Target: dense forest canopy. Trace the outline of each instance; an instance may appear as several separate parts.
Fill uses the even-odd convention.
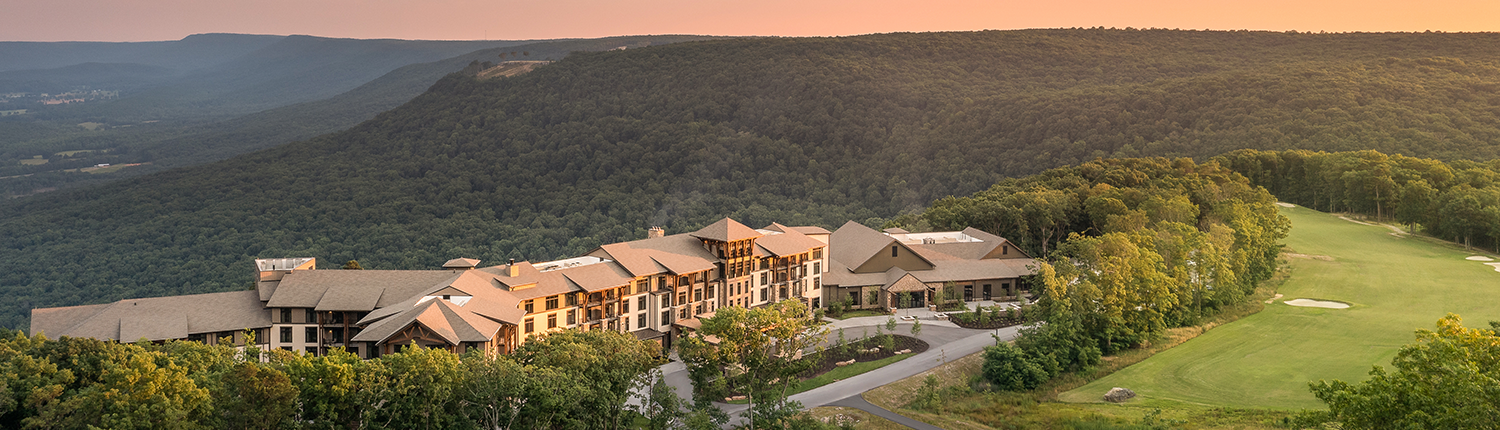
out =
[[[577,54],[520,76],[481,80],[466,75],[450,75],[410,102],[343,132],[195,168],[164,172],[115,184],[0,202],[0,290],[10,298],[0,308],[0,326],[23,326],[27,309],[138,297],[246,288],[250,258],[312,255],[329,262],[356,259],[371,269],[431,268],[452,257],[543,260],[577,254],[599,244],[640,238],[651,224],[682,232],[728,215],[753,226],[774,222],[834,226],[850,219],[876,225],[944,196],[974,193],[1000,180],[1108,156],[1211,157],[1236,148],[1341,150],[1372,148],[1419,157],[1488,159],[1496,156],[1500,107],[1500,34],[1319,34],[1085,29],[869,35],[856,37],[731,39]]]

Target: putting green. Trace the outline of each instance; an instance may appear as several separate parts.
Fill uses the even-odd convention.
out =
[[[1387,227],[1358,224],[1302,207],[1280,209],[1294,226],[1285,244],[1301,256],[1288,259],[1293,275],[1277,291],[1285,296],[1258,313],[1211,330],[1198,337],[1127,368],[1059,396],[1063,401],[1096,402],[1112,387],[1128,387],[1143,397],[1222,406],[1288,408],[1323,408],[1323,404],[1309,393],[1308,382],[1322,379],[1339,379],[1349,382],[1365,380],[1372,365],[1387,366],[1399,347],[1412,341],[1415,328],[1431,328],[1439,318],[1450,312],[1464,316],[1468,325],[1484,326],[1487,320],[1500,319],[1500,273],[1481,262],[1465,260],[1475,253],[1417,238],[1395,236]],[[1300,298],[1329,300],[1353,304],[1349,310],[1288,306],[1281,301]]]

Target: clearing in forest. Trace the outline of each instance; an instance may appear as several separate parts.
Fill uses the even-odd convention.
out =
[[[1449,312],[1466,317],[1468,326],[1481,326],[1500,313],[1500,273],[1479,262],[1464,259],[1474,253],[1432,240],[1414,240],[1391,236],[1385,226],[1355,224],[1304,207],[1280,208],[1294,225],[1285,245],[1298,253],[1332,258],[1288,258],[1293,274],[1278,290],[1287,300],[1305,298],[1351,303],[1347,310],[1270,304],[1261,312],[1211,330],[1198,337],[1127,368],[1059,396],[1063,401],[1096,402],[1112,387],[1131,388],[1143,398],[1237,407],[1320,408],[1324,405],[1309,393],[1308,381],[1338,379],[1350,382],[1366,380],[1372,365],[1386,366],[1401,346],[1413,341],[1415,328],[1431,329],[1436,321]]]

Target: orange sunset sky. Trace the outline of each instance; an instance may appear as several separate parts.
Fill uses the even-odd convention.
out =
[[[1110,27],[1327,31],[1500,31],[1500,0],[1443,0],[1421,1],[1360,0],[1264,0],[1260,1],[1148,0],[971,1],[965,0],[898,1],[886,0],[770,0],[748,1],[698,0],[91,0],[0,0],[0,41],[128,41],[173,40],[197,33],[307,34],[330,37],[423,39],[531,39],[674,33],[726,35],[827,36],[890,32],[1073,27]]]

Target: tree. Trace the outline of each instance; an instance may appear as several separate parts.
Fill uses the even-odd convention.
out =
[[[1374,365],[1366,382],[1351,384],[1339,380],[1310,382],[1310,390],[1330,408],[1326,414],[1312,414],[1311,421],[1335,421],[1350,429],[1424,428],[1467,429],[1492,428],[1500,414],[1500,397],[1495,394],[1500,376],[1500,338],[1493,329],[1466,328],[1458,315],[1449,314],[1436,322],[1437,330],[1417,330],[1415,343],[1404,346],[1392,360],[1393,372]]]
[[[919,337],[922,330],[922,323],[918,320],[914,320],[913,324],[910,330],[913,337]]]
[[[688,366],[694,379],[695,397],[710,398],[728,393],[722,392],[696,392],[711,387],[721,387],[728,391],[747,395],[751,403],[748,415],[752,427],[781,427],[801,411],[800,403],[786,400],[786,391],[798,380],[797,375],[813,365],[809,360],[800,360],[802,352],[821,344],[827,333],[827,326],[815,324],[809,317],[807,308],[795,300],[785,300],[764,307],[749,309],[734,307],[721,308],[713,317],[702,320],[702,329],[679,341],[679,354]],[[716,336],[720,341],[716,346],[704,340],[704,336]]]
[[[367,425],[379,428],[447,428],[459,425],[464,417],[462,413],[451,413],[447,411],[461,411],[459,394],[466,378],[458,356],[446,350],[422,348],[414,345],[394,354],[383,355],[380,359],[383,365],[376,377],[382,382],[372,398],[378,405],[366,420]]]
[[[628,401],[634,392],[650,383],[649,372],[661,363],[659,346],[654,342],[635,339],[633,335],[607,330],[567,330],[550,333],[543,337],[526,342],[513,354],[517,362],[531,368],[552,368],[578,383],[548,390],[568,394],[561,400],[567,408],[559,410],[539,411],[545,415],[523,414],[521,419],[540,422],[551,420],[557,427],[618,428],[624,425],[628,417]],[[730,307],[719,312],[736,308]]]
[[[323,356],[313,356],[280,350],[273,350],[271,362],[280,367],[298,393],[297,409],[294,418],[311,426],[323,428],[339,428],[358,427],[372,411],[378,400],[375,396],[385,389],[379,376],[385,373],[383,360],[363,360],[341,348],[336,348]]]
[[[225,377],[219,392],[215,396],[218,419],[222,420],[225,428],[258,429],[278,429],[295,413],[298,392],[284,373],[258,362],[248,361],[237,364]]]
[[[363,269],[360,264],[357,260],[350,260],[344,264],[341,268],[344,270],[361,270]]]

